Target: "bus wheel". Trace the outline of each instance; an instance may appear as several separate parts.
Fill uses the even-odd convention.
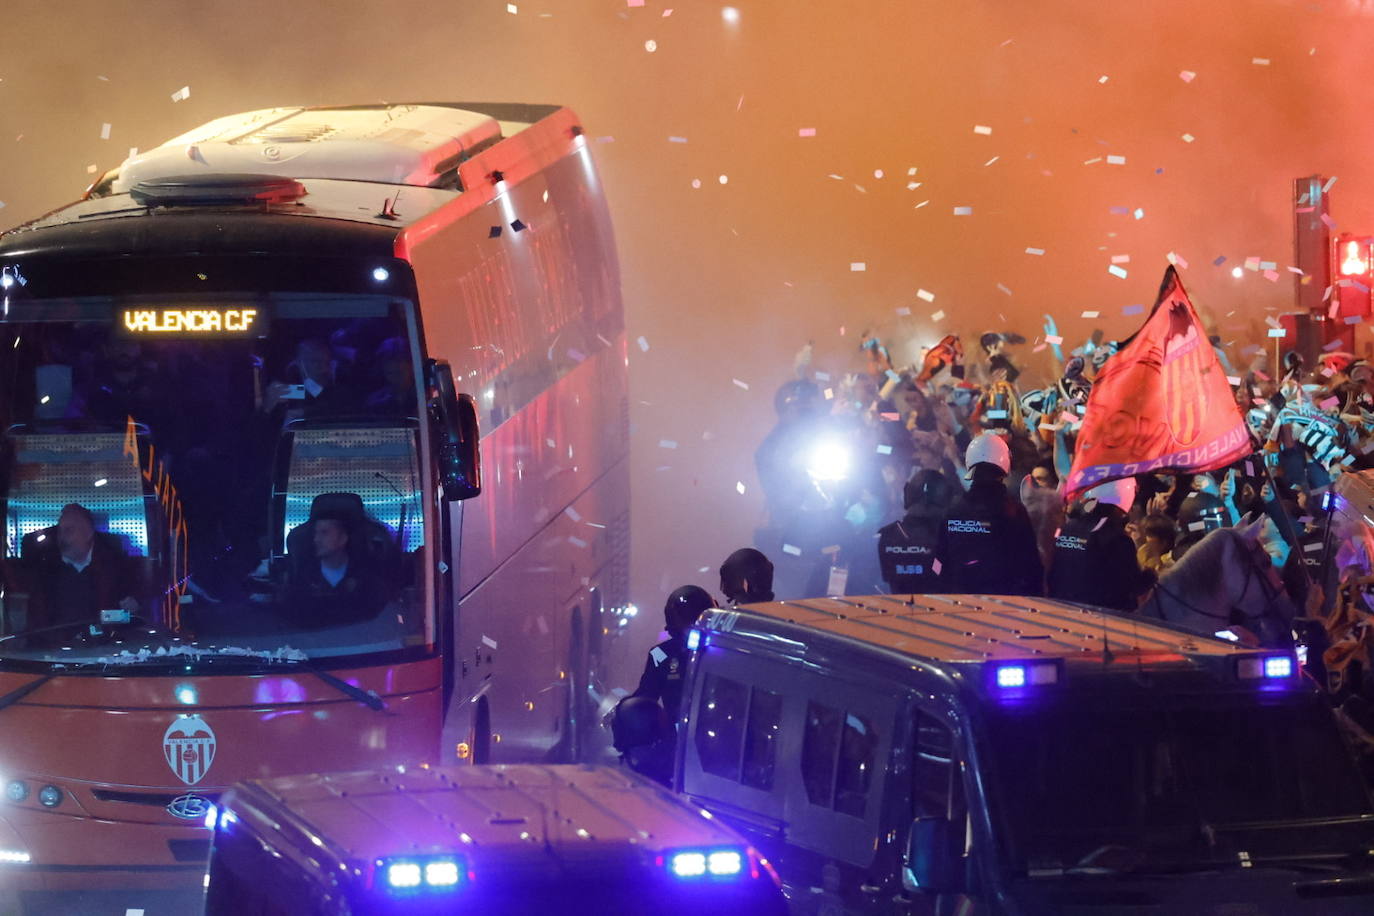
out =
[[[481,696],[478,701],[472,731],[472,747],[471,762],[476,765],[480,765],[490,763],[491,751],[491,720],[489,703],[486,696]]]

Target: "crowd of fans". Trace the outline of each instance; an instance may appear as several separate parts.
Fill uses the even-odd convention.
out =
[[[835,382],[811,369],[809,347],[797,358],[797,377],[783,385],[776,396],[777,424],[755,453],[769,518],[758,534],[759,547],[779,562],[779,596],[924,591],[1048,594],[1132,611],[1155,577],[1168,569],[1211,530],[1249,519],[1262,519],[1261,540],[1298,608],[1306,608],[1311,582],[1323,583],[1327,610],[1340,579],[1371,573],[1370,538],[1358,517],[1327,510],[1332,481],[1343,472],[1374,467],[1374,365],[1343,352],[1324,352],[1310,367],[1298,353],[1286,353],[1277,372],[1263,350],[1232,381],[1238,404],[1254,436],[1255,452],[1230,467],[1203,474],[1155,473],[1096,489],[1066,506],[1062,493],[1095,375],[1116,350],[1112,342],[1092,341],[1065,357],[1060,377],[1044,388],[1030,388],[1015,361],[1022,337],[991,332],[980,337],[977,355],[967,356],[960,337],[949,335],[928,351],[920,365],[896,367],[882,342],[870,337],[862,342],[863,368]],[[971,515],[967,501],[982,499],[981,513],[1005,512],[1024,517],[1038,556],[1026,559],[1015,545],[1001,544],[996,564],[941,555],[959,547],[949,519]],[[1089,540],[1110,564],[1074,565]],[[1236,371],[1218,339],[1212,342],[1224,371]],[[1122,535],[1109,550],[1099,544],[1119,529]]]

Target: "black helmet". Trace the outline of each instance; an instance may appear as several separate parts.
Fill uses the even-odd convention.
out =
[[[665,624],[669,632],[684,631],[691,627],[705,610],[715,606],[715,601],[707,591],[697,585],[685,585],[673,591],[667,599],[664,609]]]
[[[631,696],[624,699],[616,706],[612,721],[613,744],[617,751],[624,753],[632,749],[650,746],[658,742],[669,733],[670,727],[667,714],[657,701],[647,697]]]
[[[909,509],[917,505],[927,505],[945,508],[952,502],[952,489],[947,477],[938,469],[920,469],[906,483],[904,489],[904,506]]]
[[[802,380],[794,380],[783,384],[776,392],[774,398],[774,407],[778,416],[801,415],[815,411],[821,403],[821,394],[819,389],[813,382]]]

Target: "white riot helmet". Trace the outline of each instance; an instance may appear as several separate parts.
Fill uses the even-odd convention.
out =
[[[967,476],[971,476],[974,467],[981,462],[997,466],[1004,474],[1010,473],[1011,461],[1010,450],[1004,438],[994,433],[986,432],[974,438],[966,450],[965,464],[968,469]]]
[[[1135,501],[1137,490],[1136,480],[1132,477],[1127,477],[1106,482],[1098,485],[1087,491],[1085,499],[1116,506],[1124,511],[1129,512]]]

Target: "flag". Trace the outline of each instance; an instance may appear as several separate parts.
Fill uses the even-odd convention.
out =
[[[1068,501],[1103,481],[1159,471],[1200,472],[1223,468],[1252,452],[1250,435],[1225,374],[1173,265],[1166,271],[1156,303],[1141,329],[1107,362],[1093,383],[1064,495]]]

